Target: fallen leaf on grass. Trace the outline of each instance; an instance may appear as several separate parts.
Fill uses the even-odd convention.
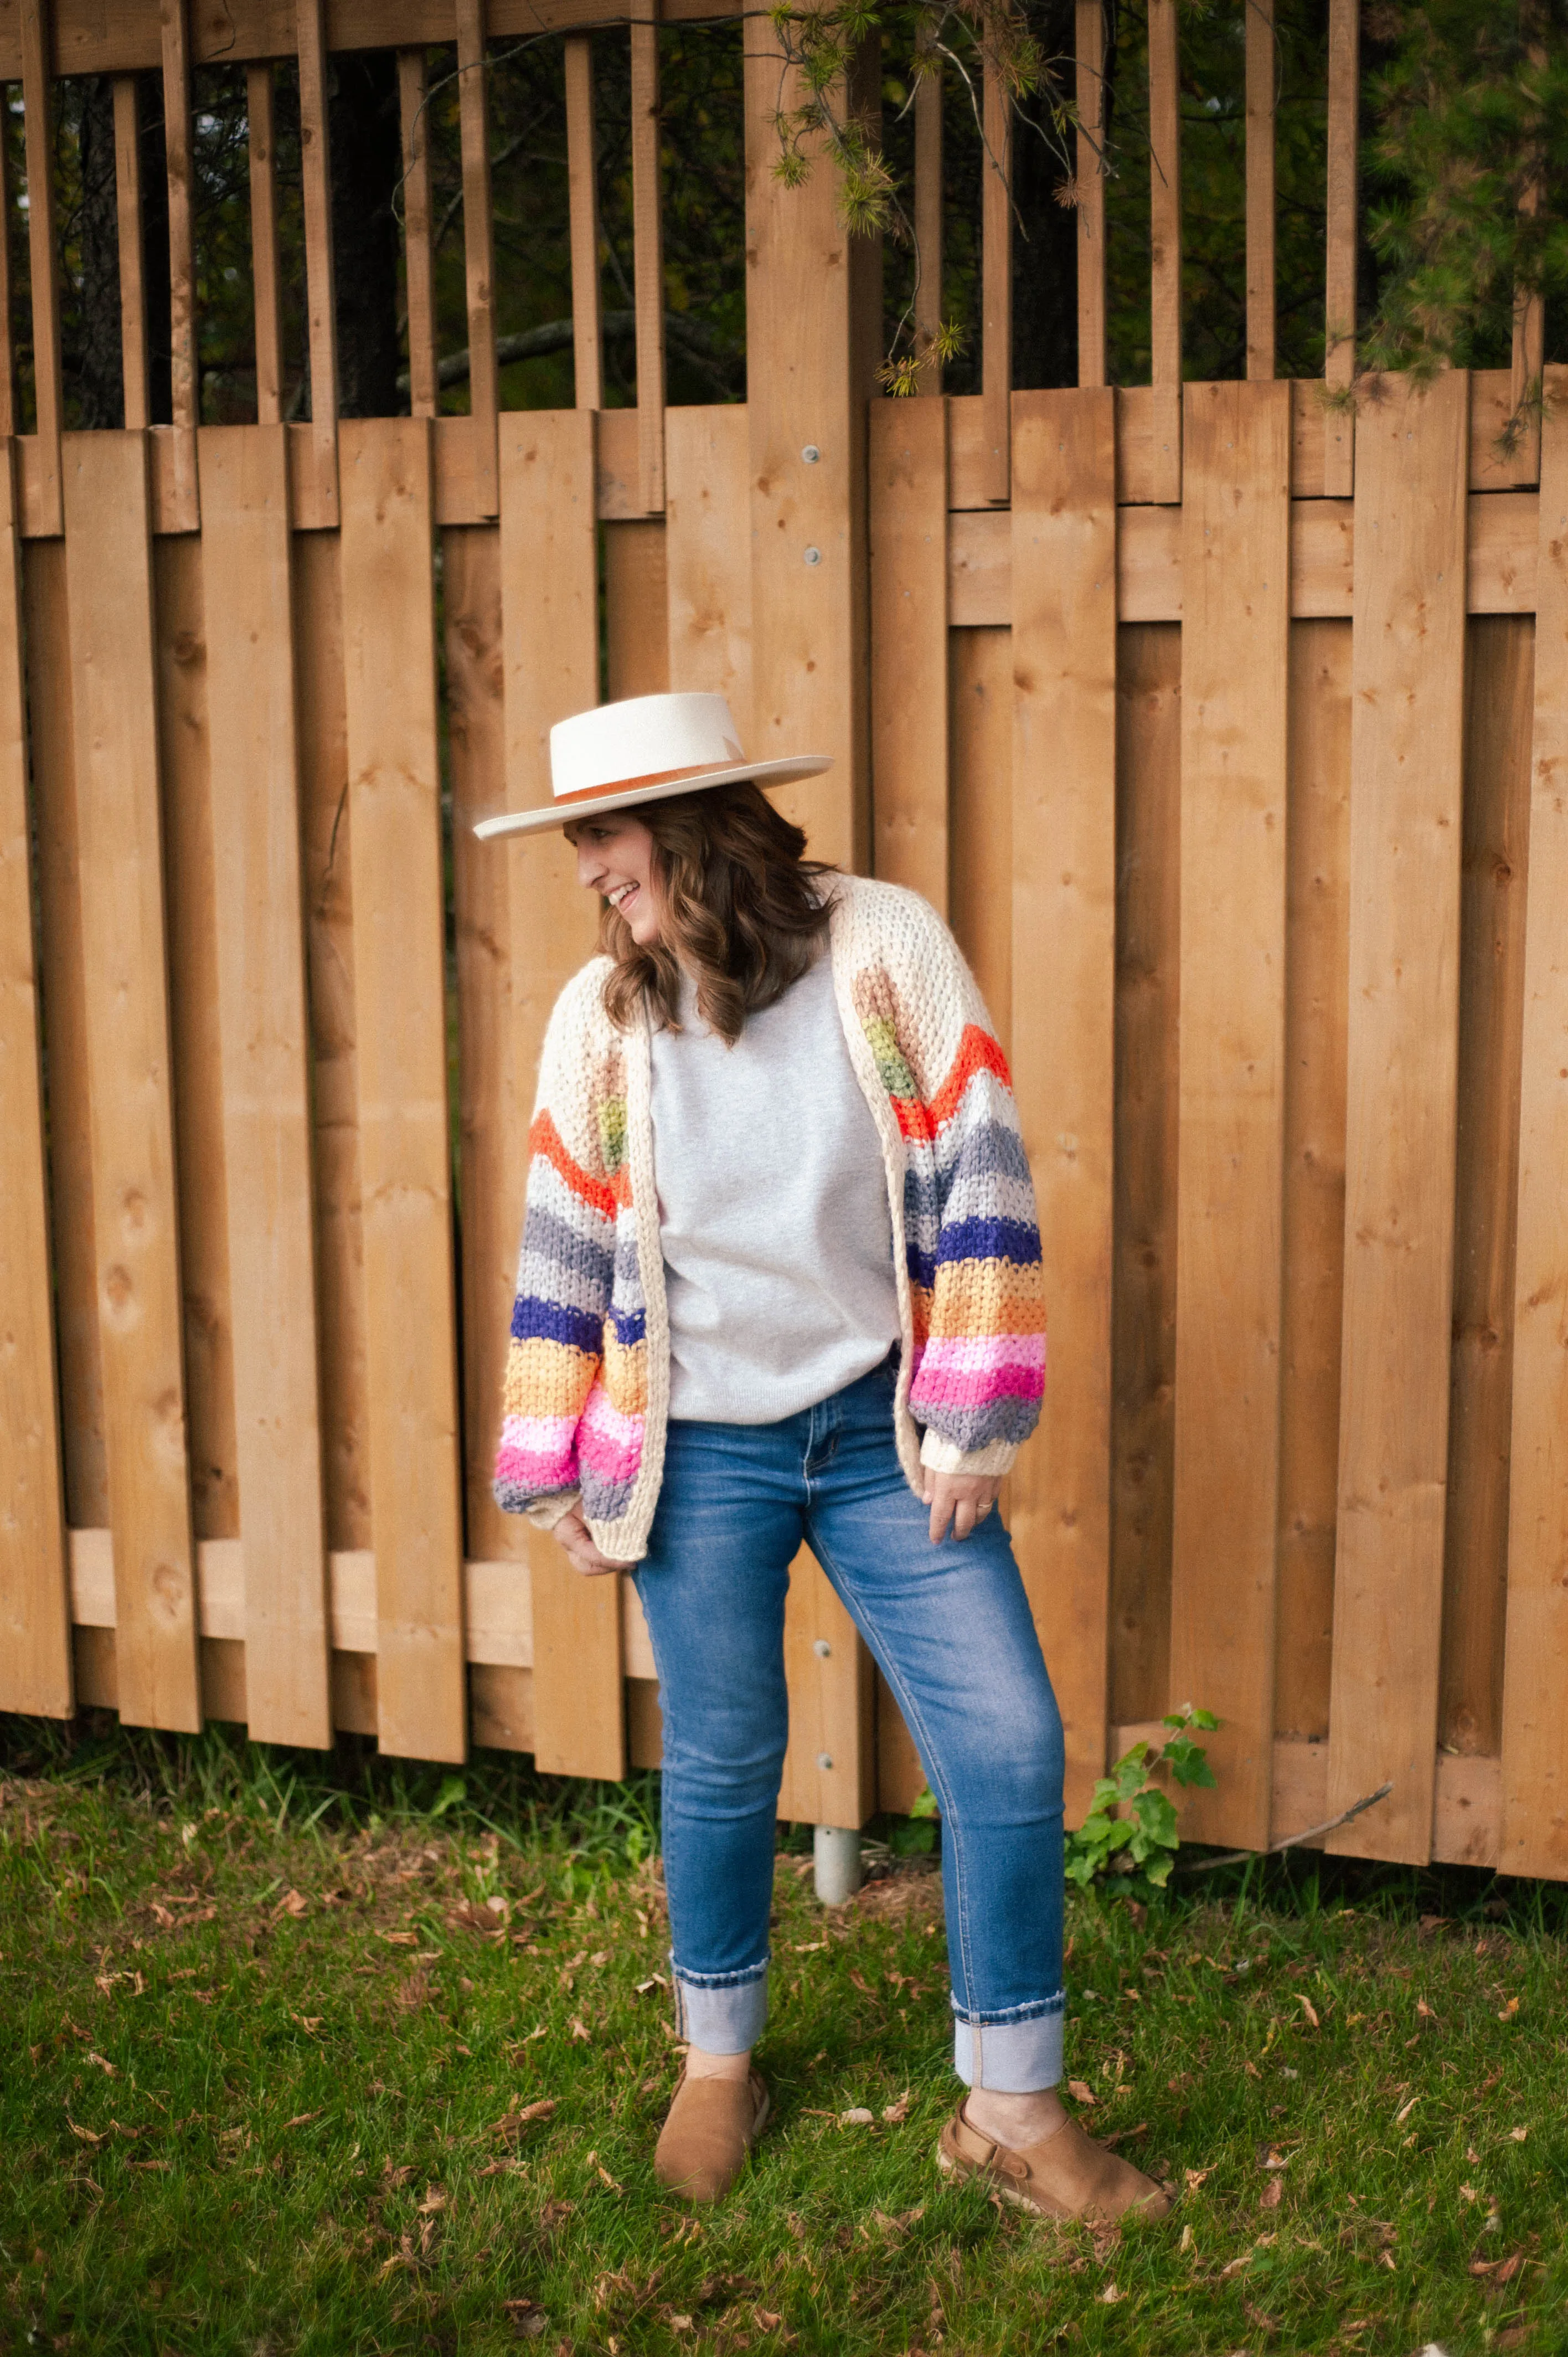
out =
[[[1071,2079],[1069,2083],[1069,2093],[1080,2104],[1092,2106],[1096,2100],[1092,2092],[1087,2083],[1080,2079]]]
[[[1510,2022],[1519,2012],[1520,1999],[1515,1996],[1509,1999],[1504,2007],[1496,2015],[1498,2021],[1506,2023]]]
[[[640,1996],[647,1994],[656,1987],[661,1990],[667,1990],[670,1983],[660,1975],[655,1972],[648,1978],[635,1986],[635,1994]]]
[[[448,2206],[448,2196],[445,2189],[435,2184],[428,2188],[423,2201],[417,2206],[416,2216],[432,2216],[443,2211]]]
[[[1439,2018],[1423,1998],[1417,1997],[1417,2012],[1419,2017],[1430,2020],[1436,2021]]]
[[[305,2017],[295,2013],[291,2015],[291,2018],[307,2033],[314,2036],[320,2029],[324,2017]],[[199,1991],[191,1994],[200,1995]]]
[[[1113,2280],[1107,2285],[1102,2292],[1097,2296],[1099,2303],[1110,2305],[1118,2303],[1124,2296],[1119,2289]]]
[[[596,2163],[597,2174],[607,2188],[618,2195],[624,2190],[619,2184],[601,2163]]]
[[[1189,2190],[1195,2190],[1204,2183],[1207,2178],[1211,2172],[1209,2169],[1197,2169],[1187,2168],[1184,2173],[1187,2185]]]
[[[144,2171],[170,2172],[172,2166],[167,2160],[156,2159],[133,2160],[126,2165],[132,2169]]]
[[[1412,2097],[1399,2109],[1394,2116],[1393,2125],[1398,2126],[1402,2124],[1422,2098],[1418,2094]]]
[[[1297,1991],[1296,2000],[1302,2007],[1306,2019],[1312,2028],[1316,2029],[1320,2027],[1320,2017],[1311,1999],[1303,1992]]]
[[[323,2115],[322,2111],[318,2109],[296,2115],[284,2124],[285,2131],[316,2121]]]
[[[1509,2132],[1509,2140],[1521,2143],[1526,2140],[1529,2131],[1527,2126],[1520,2126],[1515,2127]]]
[[[1283,2195],[1283,2178],[1276,2176],[1271,2179],[1261,2197],[1259,2206],[1262,2210],[1270,2211],[1278,2210]]]
[[[886,2124],[901,2125],[908,2117],[910,2108],[910,2096],[907,2090],[897,2101],[884,2107],[882,2117]]]
[[[503,2302],[503,2310],[520,2337],[528,2340],[541,2340],[548,2329],[550,2319],[545,2310],[532,2299],[521,2298]]]
[[[570,2035],[573,2040],[586,2042],[590,2041],[590,2033],[578,2016],[573,2015],[570,2023]]]
[[[399,1932],[381,1932],[377,1935],[389,1944],[406,1947],[416,1947],[418,1943],[418,1934],[411,1930]]]
[[[758,2309],[754,2311],[754,2321],[760,2330],[768,2330],[777,2328],[782,2319],[781,2314]]]
[[[1249,2252],[1229,2262],[1220,2271],[1220,2280],[1228,2279],[1243,2270],[1250,2263],[1251,2254]]]
[[[492,2131],[510,2140],[525,2126],[535,2122],[550,2120],[557,2107],[556,2099],[543,2098],[508,2113],[496,2122]]]
[[[295,1919],[303,1917],[308,1910],[309,1900],[296,1889],[291,1888],[279,1900],[274,1910],[274,1919],[285,1913]]]
[[[78,2125],[68,2116],[68,2123],[72,2134],[80,2139],[89,2144],[95,2146],[104,2141],[104,2133],[92,2131]]]
[[[101,2069],[112,2078],[119,2075],[117,2067],[95,2050],[90,2050],[84,2059],[86,2062]]]
[[[853,2107],[837,2114],[840,2126],[850,2126],[875,2125],[873,2111],[864,2107]]]
[[[1121,2141],[1133,2139],[1147,2133],[1148,2123],[1140,2123],[1133,2126],[1119,2128],[1099,2137],[1100,2144],[1112,2148]]]

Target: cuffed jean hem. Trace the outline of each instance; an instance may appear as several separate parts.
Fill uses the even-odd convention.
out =
[[[1047,2007],[992,2021],[969,2020],[954,2014],[954,2065],[957,2074],[969,2086],[998,2093],[1028,2093],[1058,2084],[1063,2073],[1064,2013],[1062,2001],[1058,1999]]]
[[[673,1986],[677,2036],[707,2053],[725,2054],[748,2051],[757,2041],[768,2019],[768,1960],[759,1965],[737,1974],[693,1977],[673,1969]]]

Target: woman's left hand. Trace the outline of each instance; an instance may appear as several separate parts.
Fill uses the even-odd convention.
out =
[[[964,1541],[993,1509],[1001,1488],[1001,1477],[941,1473],[924,1468],[923,1499],[930,1509],[929,1537],[933,1545],[941,1544],[950,1523],[954,1541]]]

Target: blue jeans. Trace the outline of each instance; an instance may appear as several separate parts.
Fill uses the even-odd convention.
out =
[[[944,1882],[957,2072],[969,2084],[1018,2093],[1054,2085],[1062,2073],[1063,1752],[1060,1719],[1007,1534],[993,1512],[964,1541],[930,1545],[928,1511],[908,1489],[893,1444],[891,1361],[812,1408],[769,1426],[671,1422],[660,1497],[646,1556],[635,1572],[658,1669],[663,1727],[662,1839],[681,2033],[709,2052],[745,2051],[765,2024],[776,1813],[789,1724],[782,1634],[789,1564],[804,1539],[866,1640],[897,1698],[942,1812]]]

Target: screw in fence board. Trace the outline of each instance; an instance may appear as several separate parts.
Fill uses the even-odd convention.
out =
[[[673,690],[722,693],[728,701],[744,745],[752,738],[750,668],[751,554],[747,535],[735,524],[746,511],[749,491],[746,408],[738,404],[680,406],[667,413],[665,522],[669,682]]]
[[[1568,904],[1568,807],[1562,783],[1568,759],[1568,368],[1544,370],[1534,663],[1534,694],[1519,1158],[1506,1640],[1502,1722],[1503,1827],[1498,1863],[1504,1872],[1568,1877],[1568,1714],[1563,1706],[1563,1663],[1568,1657],[1568,1484],[1563,1478],[1563,1433],[1568,1430],[1568,1196],[1562,1181],[1568,1157],[1568,956],[1564,952],[1563,910]]]
[[[200,1727],[196,1602],[181,1328],[183,1318],[171,1082],[163,846],[159,798],[147,444],[145,436],[84,433],[70,437],[63,489],[67,544],[91,551],[91,561],[68,565],[88,1060],[109,1516],[113,1543],[118,1706],[127,1723],[190,1731]]]
[[[274,70],[270,60],[247,66],[246,75],[257,418],[259,425],[276,425],[282,420],[282,361],[280,307],[280,275]]]
[[[383,1753],[461,1760],[466,1749],[460,1489],[444,970],[444,906],[433,575],[433,476],[428,420],[345,420],[341,428],[341,557],[367,1357],[367,1415],[377,1603],[378,1735]]]
[[[1180,1021],[1171,1704],[1195,1698],[1219,1712],[1223,1726],[1210,1742],[1219,1789],[1185,1797],[1182,1822],[1190,1837],[1268,1846],[1272,1785],[1281,1357],[1291,425],[1289,382],[1190,384],[1185,397],[1183,484]]]
[[[1012,125],[1010,100],[990,45],[984,56],[983,116],[983,142],[982,202],[982,369],[984,430],[984,490],[990,502],[1004,505],[1010,494],[1010,404],[1012,379]]]
[[[630,27],[630,90],[639,496],[645,512],[660,513],[665,506],[665,423],[666,377],[660,146],[659,29],[654,23],[634,23]]]
[[[34,500],[25,522],[40,536],[56,536],[63,531],[61,468],[62,392],[59,281],[53,178],[53,140],[49,85],[51,27],[48,0],[18,0],[25,130],[36,426]]]
[[[1321,1739],[1328,1733],[1344,1236],[1351,627],[1348,619],[1293,619],[1290,639],[1286,973],[1286,1071],[1283,1235],[1281,1456],[1275,1657],[1275,1736]],[[1291,1826],[1324,1815],[1324,1808],[1282,1811],[1276,1788],[1273,1823]]]
[[[5,1108],[0,1133],[0,1328],[5,1338],[0,1359],[0,1708],[66,1717],[73,1708],[71,1652],[40,1053],[38,973],[33,912],[17,504],[14,467],[8,447],[0,476],[0,1085]]]
[[[1275,102],[1277,69],[1273,0],[1246,0],[1245,59],[1246,308],[1247,378],[1271,380],[1275,374],[1276,321],[1275,262]]]
[[[918,890],[945,917],[949,907],[949,751],[947,402],[873,401],[869,414],[872,796],[875,874]]]
[[[116,76],[113,88],[114,129],[121,324],[124,424],[128,430],[145,430],[150,423],[145,295],[143,259],[139,109],[135,77]]]
[[[600,700],[595,414],[581,406],[574,411],[505,412],[500,421],[500,566],[506,800],[514,808],[549,800],[549,730],[555,722]],[[544,1771],[619,1778],[627,1771],[621,1583],[617,1579],[585,1580],[572,1569],[554,1540],[532,1529],[521,1534],[531,1566],[533,1610],[533,1710],[536,1764]],[[575,855],[562,834],[523,843],[483,847],[507,866],[510,899],[510,1049],[514,1060],[513,1117],[497,1159],[503,1166],[503,1200],[514,1222],[521,1218],[528,1166],[527,1127],[546,1023],[560,989],[593,951],[596,917],[590,897],[575,886]]]
[[[579,409],[599,411],[604,405],[602,324],[592,35],[570,34],[564,43],[575,373],[575,405]]]
[[[1105,1763],[1109,1631],[1116,858],[1116,540],[1114,393],[1105,389],[1021,393],[1014,396],[1013,509],[1013,1070],[1025,1142],[1038,1190],[1041,1232],[1049,1238],[1047,1316],[1054,1372],[1049,1444],[1026,1448],[1011,1477],[1011,1519],[1021,1566],[1064,1717],[1069,1820],[1080,1819]]]
[[[1355,382],[1356,365],[1360,0],[1329,0],[1329,33],[1326,150],[1326,382],[1329,392],[1347,393]],[[1354,489],[1355,413],[1343,406],[1326,413],[1325,495],[1348,498]]]
[[[329,528],[339,522],[338,427],[338,383],[334,256],[332,238],[324,0],[295,0],[311,421],[311,457],[306,498],[298,502],[295,524]]]
[[[931,349],[941,324],[943,263],[943,77],[940,53],[933,54],[929,69],[917,81],[915,95],[914,221],[918,277],[914,298],[915,354],[923,363],[916,381],[917,396],[940,396],[943,380],[942,362]],[[920,37],[922,48],[932,47],[924,29]]]
[[[330,1746],[327,1576],[317,1358],[308,1025],[306,999],[286,441],[282,425],[203,429],[203,562],[215,899],[223,914],[216,933],[238,1480],[243,1522],[246,1715],[252,1740]]]
[[[1103,0],[1076,0],[1075,25],[1077,125],[1075,164],[1077,225],[1078,371],[1080,388],[1101,387],[1106,382],[1106,247],[1105,241],[1104,68],[1105,30]]]
[[[476,514],[491,517],[498,511],[497,432],[499,389],[493,287],[494,266],[483,0],[456,0],[457,53],[469,371],[473,495]]]
[[[1151,161],[1151,328],[1153,401],[1153,445],[1150,497],[1155,502],[1174,504],[1181,500],[1182,363],[1182,253],[1179,75],[1176,0],[1148,0],[1148,56]]]
[[[411,400],[411,414],[435,417],[439,406],[435,318],[426,57],[424,48],[404,48],[397,53],[403,177],[403,192]]]
[[[1391,375],[1359,420],[1356,479],[1345,1292],[1328,1805],[1336,1813],[1388,1778],[1395,1787],[1387,1803],[1329,1837],[1332,1851],[1424,1864],[1432,1845],[1450,1382],[1463,748],[1468,378],[1449,371],[1424,390]]]
[[[165,530],[193,531],[200,528],[199,464],[196,436],[199,408],[196,345],[196,278],[193,221],[193,126],[188,30],[186,0],[160,0],[160,16],[169,238],[172,440],[172,479],[166,483],[162,519]]]

